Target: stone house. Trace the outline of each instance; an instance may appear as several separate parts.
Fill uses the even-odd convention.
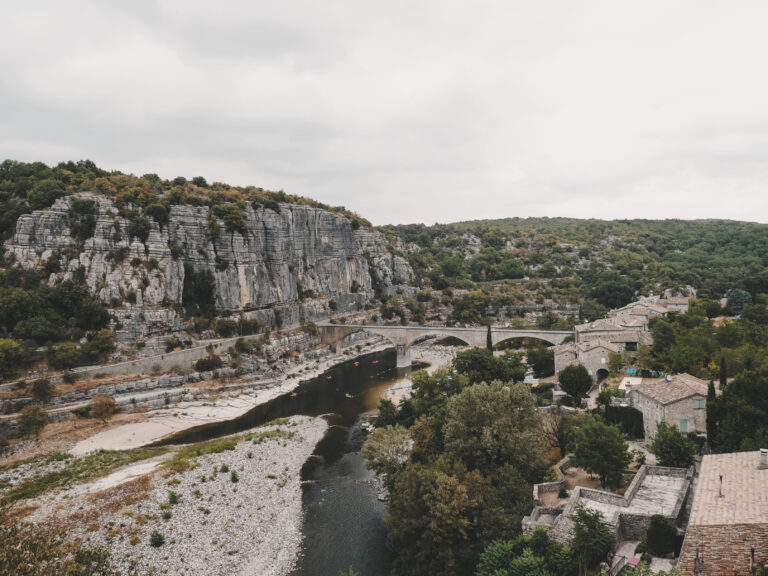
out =
[[[687,530],[678,564],[682,576],[706,576],[763,573],[768,567],[768,448],[757,452],[746,452],[708,455],[703,457]]]
[[[624,335],[627,331],[638,332],[643,332],[647,330],[646,324],[641,320],[627,316],[614,316],[579,325],[574,327],[575,337],[575,342],[582,342],[599,338],[604,340],[613,341],[613,337],[618,337]]]
[[[644,379],[640,384],[633,386],[629,394],[630,405],[642,412],[646,441],[650,441],[654,437],[660,421],[676,425],[682,433],[693,432],[699,434],[706,434],[706,400],[708,388],[708,382],[687,374],[680,374],[659,379]]]
[[[555,369],[558,374],[566,366],[574,363],[583,364],[589,373],[596,382],[608,376],[608,363],[610,354],[620,352],[620,347],[606,340],[596,339],[583,342],[570,343],[555,348]]]

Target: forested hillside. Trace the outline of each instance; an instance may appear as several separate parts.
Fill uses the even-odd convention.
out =
[[[731,288],[742,287],[749,278],[759,274],[768,266],[768,225],[724,220],[628,220],[610,221],[561,218],[509,218],[429,226],[421,225],[387,226],[385,231],[405,241],[407,256],[424,287],[442,289],[447,287],[480,288],[489,295],[500,294],[515,302],[539,298],[586,303],[587,316],[602,316],[600,307],[615,307],[627,304],[636,294],[661,293],[666,289],[685,294],[687,286],[693,287],[701,298],[720,298]]]

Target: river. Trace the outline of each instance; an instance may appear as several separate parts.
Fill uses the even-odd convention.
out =
[[[242,431],[278,418],[296,415],[325,416],[329,423],[329,430],[302,471],[304,483],[303,500],[304,516],[302,549],[292,576],[336,576],[339,571],[352,567],[363,576],[386,576],[390,569],[390,560],[385,541],[386,504],[378,500],[374,474],[366,468],[360,449],[365,436],[360,427],[363,416],[374,411],[384,391],[404,374],[395,368],[396,354],[391,350],[367,355],[331,368],[319,377],[301,384],[295,391],[295,397],[287,394],[274,399],[233,420],[201,426],[180,433],[163,441],[162,445],[195,442]]]

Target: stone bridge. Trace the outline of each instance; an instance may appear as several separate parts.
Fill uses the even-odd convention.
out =
[[[447,338],[453,337],[475,347],[485,347],[487,343],[487,327],[460,328],[433,326],[394,326],[335,324],[323,322],[317,324],[322,343],[335,346],[336,353],[340,352],[342,340],[350,334],[361,331],[379,335],[391,341],[397,348],[397,367],[407,367],[411,365],[410,348],[414,342],[429,337]],[[514,338],[532,338],[542,340],[551,344],[561,344],[569,336],[573,335],[573,331],[553,331],[529,329],[516,329],[491,326],[492,345]]]

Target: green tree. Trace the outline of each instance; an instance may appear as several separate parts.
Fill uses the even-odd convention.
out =
[[[578,562],[580,575],[587,575],[587,569],[595,565],[602,560],[615,544],[615,537],[608,527],[603,522],[603,515],[598,511],[593,511],[579,504],[571,517],[573,524],[573,538],[570,545]]]
[[[483,383],[468,387],[448,401],[447,415],[444,429],[445,447],[448,452],[454,454],[470,469],[482,469],[486,474],[508,464],[514,467],[526,477],[530,477],[540,464],[543,445],[540,429],[540,417],[535,400],[528,387],[521,383],[509,385],[496,382],[490,384]]]
[[[527,361],[532,368],[537,378],[545,378],[554,374],[554,351],[544,346],[538,346],[533,348],[529,348],[526,353]]]
[[[46,411],[38,405],[27,405],[21,411],[19,417],[19,429],[23,435],[30,435],[34,433],[37,438],[40,432],[48,422],[48,416]]]
[[[379,403],[378,408],[378,413],[375,422],[375,426],[379,428],[397,425],[398,416],[398,412],[397,408],[393,402],[385,398],[382,398]]]
[[[727,375],[728,371],[727,366],[727,362],[725,356],[722,356],[721,358],[719,370],[719,376],[720,388],[722,392],[727,385]]]
[[[726,310],[733,315],[740,315],[742,312],[745,304],[750,304],[752,301],[752,295],[748,292],[739,288],[729,290],[727,297]]]
[[[694,457],[698,450],[697,445],[685,435],[681,433],[675,425],[660,421],[657,425],[657,430],[650,447],[650,451],[656,456],[659,463],[662,466],[686,468],[693,464]]]
[[[616,485],[620,479],[621,472],[625,470],[631,459],[627,444],[618,428],[604,423],[594,419],[578,431],[574,448],[573,463],[590,473],[597,474],[600,478],[601,485],[604,489],[608,485]]]
[[[20,346],[19,343],[12,339],[6,338],[0,338],[0,375],[4,376],[8,376],[14,373],[19,361]]]
[[[62,183],[54,179],[46,179],[38,182],[31,188],[27,194],[27,200],[30,206],[34,210],[41,210],[52,205],[56,199],[62,197],[65,193]]]
[[[385,428],[376,428],[363,444],[362,453],[366,460],[366,467],[379,474],[387,475],[387,481],[391,482],[396,472],[406,465],[413,447],[413,441],[407,430],[401,426],[389,426]]]
[[[486,343],[486,347],[492,354],[493,352],[493,344],[492,340],[491,327],[490,322],[487,327]]]
[[[453,364],[457,371],[466,375],[471,383],[486,382],[497,380],[506,382],[511,381],[518,382],[524,380],[525,368],[518,353],[507,351],[502,356],[495,356],[491,351],[481,348],[470,348],[470,349],[459,352],[453,360]]]
[[[715,446],[717,442],[716,436],[717,434],[717,426],[718,420],[716,394],[714,383],[711,379],[708,385],[708,387],[706,406],[707,413],[706,418],[707,440],[710,446]]]
[[[566,367],[559,373],[558,378],[561,388],[570,396],[576,398],[580,398],[586,395],[592,385],[592,378],[585,367],[580,364],[573,364]]]

